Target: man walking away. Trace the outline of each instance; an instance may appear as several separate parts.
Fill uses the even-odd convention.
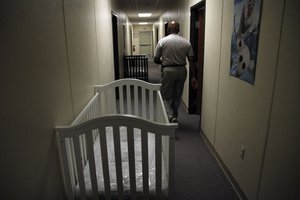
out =
[[[193,88],[195,89],[198,87],[198,83],[196,79],[194,59],[194,55],[193,50],[191,44],[187,40],[177,34],[180,32],[180,27],[178,22],[173,21],[168,24],[168,31],[169,35],[163,38],[158,42],[154,58],[154,62],[157,64],[161,64],[162,68],[162,73],[161,92],[168,115],[169,121],[173,123],[177,122],[178,113],[178,109],[180,104],[185,80],[187,75],[186,64],[186,58],[188,59],[190,68],[191,76],[191,83]]]

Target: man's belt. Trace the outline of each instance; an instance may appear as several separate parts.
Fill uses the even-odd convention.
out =
[[[162,65],[163,69],[165,67],[181,67],[187,65],[185,64],[175,64],[173,65]]]

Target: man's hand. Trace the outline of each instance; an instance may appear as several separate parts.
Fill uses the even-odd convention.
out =
[[[154,63],[157,64],[162,64],[160,57],[154,57]]]
[[[197,78],[192,78],[191,81],[191,85],[193,89],[197,89],[199,86],[199,84],[197,80],[195,79]]]

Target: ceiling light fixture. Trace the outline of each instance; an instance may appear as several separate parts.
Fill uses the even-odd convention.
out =
[[[148,25],[148,22],[139,22],[139,25]]]
[[[152,15],[152,13],[138,13],[138,17],[151,17]]]

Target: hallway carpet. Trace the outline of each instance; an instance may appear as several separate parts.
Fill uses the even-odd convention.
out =
[[[179,120],[179,127],[176,132],[176,136],[180,138],[175,141],[175,195],[174,193],[175,200],[237,200],[239,199],[234,190],[221,169],[208,147],[204,140],[201,136],[198,129],[199,123],[199,116],[195,115],[188,115],[180,106],[178,122]],[[154,64],[153,59],[149,59],[149,82],[155,83],[159,83],[161,78],[161,74],[159,65]]]
[[[222,171],[207,145],[201,136],[198,129],[199,120],[199,116],[195,115],[187,115],[181,107],[180,109],[178,121],[179,121],[179,127],[176,133],[177,137],[180,137],[175,142],[175,200],[237,200],[239,199],[234,190]]]

